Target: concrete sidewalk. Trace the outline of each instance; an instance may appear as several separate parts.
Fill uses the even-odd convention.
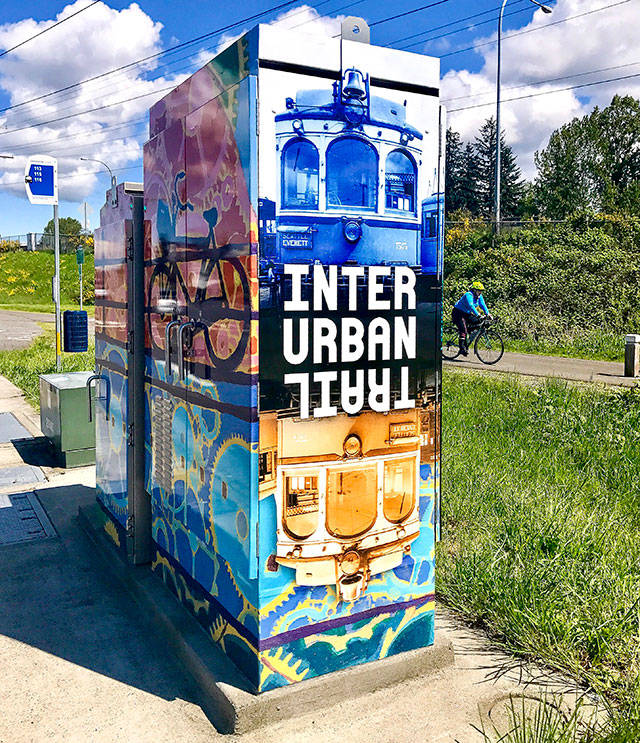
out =
[[[94,502],[94,470],[90,467],[64,472],[43,466],[48,481],[22,488],[36,493],[57,533],[54,537],[0,547],[0,743],[100,742],[171,743],[180,740],[198,743],[237,738],[245,743],[303,743],[307,741],[339,741],[343,743],[440,742],[479,743],[485,739],[474,726],[495,724],[500,732],[507,730],[509,699],[524,700],[527,709],[534,708],[545,695],[557,695],[562,708],[570,709],[580,691],[562,679],[492,648],[483,634],[469,629],[453,616],[439,607],[436,630],[442,640],[452,640],[456,653],[455,664],[430,675],[420,677],[359,697],[355,695],[325,710],[300,709],[298,717],[234,738],[220,735],[202,711],[198,689],[180,667],[155,628],[101,562],[77,520],[78,507]],[[33,425],[33,413],[12,385],[0,380],[0,413],[10,409],[22,423]]]
[[[506,352],[500,362],[493,366],[483,365],[471,351],[468,357],[459,357],[453,361],[443,361],[444,367],[471,369],[491,373],[510,373],[535,377],[550,377],[582,382],[599,383],[631,387],[640,383],[640,378],[624,377],[624,363],[548,356],[510,352]]]

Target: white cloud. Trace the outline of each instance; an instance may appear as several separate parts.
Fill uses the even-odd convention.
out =
[[[164,61],[160,58],[76,87],[70,90],[0,113],[0,152],[14,152],[15,160],[3,160],[0,189],[22,194],[24,190],[22,175],[26,158],[34,154],[48,154],[58,157],[61,200],[82,201],[94,190],[100,165],[79,161],[80,156],[104,160],[113,170],[140,164],[147,127],[127,122],[144,120],[151,105],[164,94],[162,90],[174,87],[188,75],[203,65],[240,35],[225,34],[214,49],[203,49],[181,65],[189,71],[180,74],[169,71],[162,74]],[[119,11],[101,2],[74,18],[0,59],[0,86],[13,106],[160,52],[162,24],[156,22],[135,2]],[[339,33],[342,16],[333,18],[322,16],[312,7],[303,5],[281,14],[271,23],[288,28],[300,28],[302,32],[332,35]],[[9,48],[87,6],[87,0],[77,0],[63,8],[56,17],[46,21],[36,21],[30,18],[0,26],[0,48]],[[100,108],[130,98],[137,98],[117,106]],[[100,110],[76,116],[78,112],[95,108]],[[29,125],[39,122],[51,122],[35,127]]]
[[[507,142],[513,146],[525,175],[530,178],[535,175],[534,152],[545,146],[552,131],[573,118],[587,113],[596,105],[607,106],[616,93],[640,96],[640,77],[510,102],[507,99],[640,72],[640,58],[637,51],[637,2],[633,0],[565,22],[556,22],[613,4],[611,0],[559,0],[550,16],[536,10],[530,23],[520,29],[505,30],[502,46],[502,90],[501,123]],[[472,140],[484,120],[495,113],[495,90],[496,44],[475,47],[483,59],[483,66],[477,74],[465,70],[449,71],[442,80],[442,96],[450,112],[449,123],[465,140]],[[630,63],[635,65],[589,75],[582,73]],[[530,85],[553,78],[567,78],[575,75],[581,76],[541,85]],[[496,39],[494,35],[476,40],[477,46]],[[483,103],[490,105],[458,111],[452,110]],[[509,39],[508,35],[541,28]]]
[[[105,160],[114,170],[139,162],[142,152],[140,130],[125,122],[143,119],[152,103],[161,96],[160,89],[176,86],[186,75],[161,75],[154,81],[146,79],[145,73],[158,71],[158,60],[151,60],[143,66],[137,66],[76,87],[71,90],[0,113],[0,151],[16,153],[16,160],[3,160],[3,174],[0,183],[7,190],[23,193],[21,178],[27,155],[44,153],[58,156],[61,199],[82,200],[94,189],[97,179],[92,172],[99,168],[95,163],[79,162],[80,155]],[[155,22],[135,3],[118,11],[101,2],[74,18],[0,59],[0,86],[13,106],[161,51],[160,34],[163,25]],[[87,5],[87,0],[78,0],[64,8],[53,20],[39,22],[29,19],[0,26],[0,48],[8,48],[35,34]],[[139,96],[144,96],[120,105],[57,121],[52,120]],[[33,123],[50,121],[37,127],[24,128]]]

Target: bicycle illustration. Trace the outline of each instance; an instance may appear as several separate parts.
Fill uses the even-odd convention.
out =
[[[186,339],[187,350],[193,346],[193,336],[202,330],[207,354],[214,368],[227,371],[236,369],[244,358],[250,337],[251,303],[249,277],[237,245],[229,246],[217,246],[214,231],[219,216],[216,207],[205,211],[201,214],[209,227],[207,237],[182,237],[175,234],[175,220],[166,202],[159,201],[157,219],[160,256],[154,260],[148,288],[147,305],[149,332],[154,350],[164,352],[166,322],[172,319],[165,309],[168,303],[174,306],[174,314],[188,317],[194,321],[192,329]],[[181,201],[177,194],[181,173],[174,181],[173,212],[194,209],[190,203]],[[191,292],[181,269],[182,265],[190,273],[189,282],[196,290]],[[154,315],[160,318],[161,322],[154,321]]]
[[[471,326],[468,342],[468,349],[473,346],[473,350],[478,359],[485,365],[493,365],[500,361],[504,353],[504,343],[500,335],[493,325],[496,321],[482,318],[477,325]],[[461,356],[458,328],[450,321],[443,326],[441,349],[442,359],[451,361]]]

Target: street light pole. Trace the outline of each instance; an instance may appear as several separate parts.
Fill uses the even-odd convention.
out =
[[[96,162],[101,164],[105,167],[109,174],[111,179],[111,206],[116,207],[118,203],[117,194],[117,185],[116,178],[113,173],[110,167],[103,161],[98,159],[85,157],[80,157],[80,160],[85,161],[89,161]]]
[[[496,134],[495,155],[494,202],[495,230],[496,235],[500,235],[501,211],[501,149],[500,145],[501,135],[500,109],[501,99],[501,54],[502,24],[504,11],[508,0],[503,0],[498,21],[497,50],[496,100]],[[535,5],[539,7],[544,13],[548,14],[552,12],[551,8],[535,0],[529,0]]]

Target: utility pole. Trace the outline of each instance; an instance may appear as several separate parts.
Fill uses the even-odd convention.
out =
[[[54,290],[55,312],[56,357],[56,371],[60,372],[62,368],[61,357],[61,319],[60,296],[60,255],[59,232],[59,224],[58,203],[53,205],[54,231],[54,253],[55,257]]]

